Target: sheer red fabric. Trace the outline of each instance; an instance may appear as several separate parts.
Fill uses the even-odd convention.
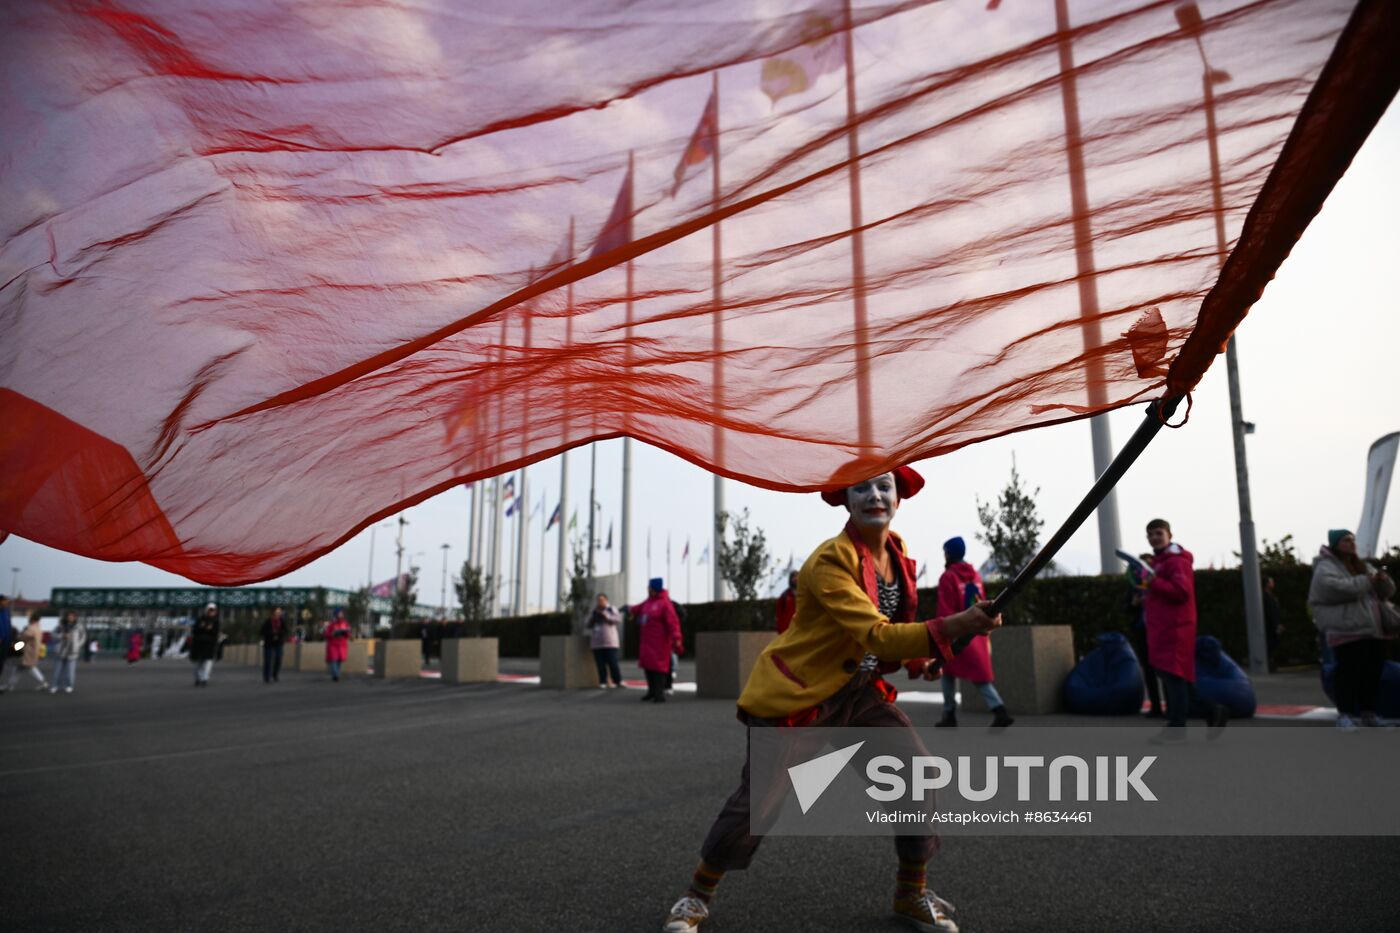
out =
[[[944,0],[866,5],[649,0],[338,2],[331,0],[12,0],[0,9],[0,463],[0,531],[97,558],[144,561],[214,585],[266,580],[325,553],[370,521],[457,484],[623,432],[732,477],[776,489],[812,490],[999,435],[1190,390],[1255,300],[1396,91],[1397,4],[1367,0],[1202,1],[1198,23],[1170,2]],[[1219,204],[1212,195],[1212,141],[1218,153]]]

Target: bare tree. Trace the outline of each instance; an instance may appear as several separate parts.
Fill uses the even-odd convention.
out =
[[[748,509],[737,515],[727,512],[720,512],[716,520],[719,542],[717,567],[722,577],[732,587],[739,601],[750,602],[756,599],[759,585],[767,576],[774,562],[761,529],[750,528]]]

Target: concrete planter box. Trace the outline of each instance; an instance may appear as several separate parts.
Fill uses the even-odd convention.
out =
[[[418,639],[378,639],[375,644],[373,674],[377,678],[416,678],[420,676],[421,668],[421,647]]]
[[[499,639],[495,638],[452,638],[442,640],[441,667],[441,678],[444,683],[492,683],[496,681],[498,670]]]
[[[597,672],[587,636],[571,635],[555,636],[542,636],[540,640],[540,667],[541,687],[556,689],[598,688]]]
[[[1016,625],[1001,628],[991,633],[991,654],[997,689],[1011,714],[1049,714],[1062,710],[1062,684],[1075,665],[1072,630],[1068,625]],[[959,681],[963,708],[970,711],[987,710],[986,702],[970,683]]]
[[[371,642],[363,639],[357,639],[350,642],[347,649],[347,658],[343,666],[343,674],[365,674],[371,672],[369,650]]]
[[[322,672],[326,671],[325,656],[326,647],[324,642],[303,642],[298,645],[298,652],[296,660],[296,669],[303,672]]]
[[[739,697],[760,654],[776,636],[776,632],[758,632],[728,631],[698,633],[696,637],[696,665],[697,695],[702,698],[735,699]]]

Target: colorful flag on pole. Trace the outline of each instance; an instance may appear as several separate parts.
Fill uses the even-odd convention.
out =
[[[576,529],[578,521],[577,510],[575,509],[572,514],[567,526],[567,530],[572,531]]]
[[[916,582],[923,580],[926,578],[928,570],[928,564],[924,564],[920,569],[916,577]]]
[[[534,508],[531,509],[530,513],[530,517],[533,517],[538,514],[543,514],[543,511],[545,500],[544,494],[542,493]]]
[[[397,578],[391,578],[371,587],[371,595],[375,597],[390,598],[394,595],[395,585]]]
[[[503,485],[502,492],[503,501],[511,501],[515,496],[515,478],[512,474]]]
[[[675,170],[671,197],[675,197],[682,185],[693,169],[714,156],[717,147],[718,127],[717,98],[712,92],[686,148]]]
[[[610,521],[606,544],[604,549],[610,551],[612,550],[613,544],[613,525]]]
[[[510,500],[508,505],[504,514],[506,518],[512,518],[518,510],[520,501],[520,500],[514,498]]]
[[[550,517],[546,525],[545,529],[546,533],[562,520],[561,510],[562,506],[562,502],[557,504]]]
[[[844,61],[840,12],[833,3],[829,8],[809,10],[804,16],[801,33],[807,37],[803,44],[764,61],[761,72],[760,87],[774,105],[783,97],[805,92],[822,74],[839,69]]]
[[[683,562],[688,562],[688,560],[690,549],[690,539],[688,537],[684,546],[682,556],[681,558]]]
[[[709,544],[706,544],[699,557],[697,563],[701,565],[705,564],[709,561],[710,549]]]
[[[590,254],[590,258],[595,258],[630,243],[633,237],[632,228],[633,206],[633,173],[630,164],[607,220]]]

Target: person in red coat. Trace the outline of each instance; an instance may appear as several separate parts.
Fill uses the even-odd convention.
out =
[[[334,618],[327,626],[325,632],[325,660],[333,681],[339,681],[342,667],[348,656],[348,645],[352,636],[351,627],[346,618],[344,610],[337,610]]]
[[[1151,564],[1152,576],[1144,593],[1143,606],[1149,661],[1162,683],[1168,722],[1159,739],[1163,741],[1183,741],[1187,715],[1193,711],[1207,719],[1212,739],[1226,723],[1227,714],[1224,708],[1204,700],[1195,690],[1195,647],[1197,620],[1194,585],[1193,555],[1173,541],[1170,524],[1162,519],[1155,519],[1147,524],[1147,538],[1153,552]]]
[[[798,579],[798,571],[789,572],[788,587],[778,598],[775,609],[776,621],[776,632],[780,635],[786,631],[796,613],[796,594]]]
[[[649,580],[649,596],[645,602],[629,609],[629,614],[638,622],[640,637],[639,664],[645,673],[648,689],[642,701],[665,702],[666,679],[671,667],[671,655],[673,650],[679,655],[682,651],[682,638],[679,618],[666,590],[662,577]]]
[[[943,665],[941,682],[944,699],[944,713],[937,727],[956,727],[956,683],[959,678],[972,683],[983,696],[994,716],[993,727],[1005,728],[1014,722],[995,686],[988,639],[984,633],[973,638],[962,651]],[[954,537],[944,543],[945,569],[938,584],[936,616],[942,618],[959,613],[986,600],[983,582],[977,570],[965,560],[966,546],[962,537]],[[927,661],[921,659],[908,662],[905,666],[911,678],[925,675]]]
[[[143,636],[142,632],[138,630],[131,633],[128,640],[128,647],[126,655],[126,659],[129,664],[137,663],[141,657],[143,649]]]

